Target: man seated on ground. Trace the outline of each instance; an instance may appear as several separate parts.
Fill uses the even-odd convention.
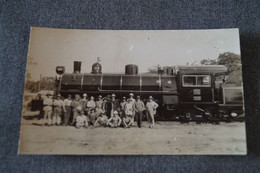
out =
[[[122,120],[124,128],[130,128],[132,126],[133,122],[133,118],[132,117],[134,116],[130,115],[124,115],[123,120]]]
[[[108,119],[108,118],[104,112],[100,114],[94,124],[95,127],[100,126],[106,127]]]
[[[88,119],[90,125],[93,126],[95,124],[96,118],[97,117],[95,112],[93,108],[89,110]]]
[[[81,111],[80,115],[77,116],[76,121],[76,128],[77,128],[86,127],[84,128],[88,127],[88,124],[87,117],[88,116],[84,115],[84,111]]]
[[[122,121],[120,117],[118,116],[118,112],[116,111],[114,111],[110,118],[109,118],[107,122],[107,126],[114,128],[115,128],[119,127]]]

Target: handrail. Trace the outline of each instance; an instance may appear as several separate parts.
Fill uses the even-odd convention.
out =
[[[176,89],[168,91],[145,91],[131,90],[106,90],[100,89],[98,86],[98,91],[105,92],[116,92],[114,91],[123,92],[128,92],[143,93],[170,93],[173,91],[177,90]],[[177,93],[172,93],[173,94],[180,95]]]

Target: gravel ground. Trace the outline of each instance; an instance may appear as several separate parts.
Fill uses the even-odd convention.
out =
[[[45,126],[40,126],[41,121],[36,118],[33,118],[34,114],[33,112],[28,112],[22,119],[22,123],[21,128],[19,154],[81,154],[98,155],[109,154],[116,155],[121,154],[132,155],[149,155],[160,154],[164,155],[181,154],[211,154],[237,154],[241,155],[246,154],[245,122],[239,122],[227,123],[223,122],[219,125],[205,124],[197,124],[193,122],[186,124],[171,121],[157,122],[153,129],[148,128],[147,122],[143,122],[143,127],[141,128],[133,127],[128,129],[120,128],[105,128],[101,127],[95,128],[91,127],[87,128],[77,129],[71,126],[53,126],[49,127]]]

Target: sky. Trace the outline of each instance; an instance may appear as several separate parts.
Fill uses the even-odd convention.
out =
[[[136,64],[139,68],[139,73],[146,72],[148,68],[159,65],[162,66],[174,65],[199,64],[202,59],[217,59],[220,53],[228,52],[232,52],[240,55],[239,37],[239,33],[238,29],[195,30],[117,30],[86,30],[64,29],[38,28],[34,26],[31,30],[28,57],[32,59],[35,65],[27,65],[27,71],[30,72],[33,80],[39,80],[40,76],[56,76],[56,66],[65,66],[65,73],[73,73],[73,61],[82,61],[81,73],[91,73],[91,68],[93,63],[97,62],[97,57],[101,57],[102,73],[124,73],[125,65],[130,64]]]

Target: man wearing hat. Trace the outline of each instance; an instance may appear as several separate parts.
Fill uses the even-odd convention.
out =
[[[134,107],[136,112],[137,124],[139,128],[141,128],[142,122],[143,112],[145,109],[145,107],[143,101],[141,101],[140,96],[135,97],[137,98],[136,102],[134,103]]]
[[[104,110],[108,118],[112,117],[111,116],[112,104],[111,100],[111,96],[109,95],[107,95],[106,100],[104,103]]]
[[[88,100],[87,105],[88,115],[91,109],[95,109],[96,105],[95,100],[94,102],[94,98],[95,97],[91,96],[89,102]]]
[[[69,94],[68,96],[64,101],[65,108],[66,112],[64,114],[64,125],[67,126],[68,124],[71,112],[71,104],[72,100],[71,99],[71,95]]]
[[[79,114],[76,109],[76,108],[80,107],[81,111],[82,109],[80,99],[80,95],[79,94],[75,94],[75,98],[71,103],[72,110],[73,114],[73,117],[71,125],[74,125],[76,123],[76,119]]]
[[[87,94],[85,93],[84,92],[83,97],[80,101],[81,106],[83,111],[86,113],[87,103],[88,103]]]
[[[100,94],[98,97],[98,101],[96,101],[96,108],[102,109],[103,102],[102,97]]]
[[[114,111],[110,118],[109,118],[107,122],[107,126],[114,128],[115,128],[119,127],[122,121],[120,117],[118,116],[118,112],[116,111]]]
[[[129,99],[130,99],[133,106],[134,108],[134,104],[136,100],[134,98],[134,94],[132,93],[129,94]],[[135,117],[135,111],[133,111],[133,117]]]
[[[120,109],[120,115],[121,119],[122,119],[125,113],[124,114],[124,109],[126,102],[127,104],[126,98],[124,95],[122,98],[122,102],[120,103],[120,107],[121,111]]]
[[[111,102],[112,106],[111,114],[115,111],[119,112],[120,110],[120,106],[119,102],[115,99],[116,97],[116,95],[114,94],[112,94],[112,98]]]
[[[134,121],[134,110],[135,110],[133,105],[131,101],[131,99],[127,99],[127,102],[124,107],[124,112],[125,114],[123,120],[123,124],[125,128],[126,126],[125,127],[126,123],[128,123],[127,127],[131,127],[129,126],[132,125]],[[128,122],[126,122],[126,120],[131,120]]]
[[[51,94],[50,93],[46,93],[48,94],[46,95],[47,97],[43,100],[43,104],[44,108],[43,106],[44,115],[43,124],[41,125],[45,125],[47,120],[48,120],[48,126],[52,125],[51,124],[51,120],[52,110],[53,100],[49,97],[51,97]]]
[[[153,101],[153,97],[151,96],[150,95],[148,101],[146,105],[146,110],[147,118],[149,125],[150,128],[154,127],[154,114],[156,114],[156,110],[158,106],[158,104],[157,103]]]
[[[65,101],[61,100],[61,96],[59,93],[53,103],[54,109],[53,120],[53,124],[58,125],[60,125],[61,121],[61,118],[62,108],[64,112],[66,112],[64,102]]]
[[[132,104],[134,105],[135,99],[134,98],[134,94],[132,93],[129,94],[129,99],[130,99]]]

